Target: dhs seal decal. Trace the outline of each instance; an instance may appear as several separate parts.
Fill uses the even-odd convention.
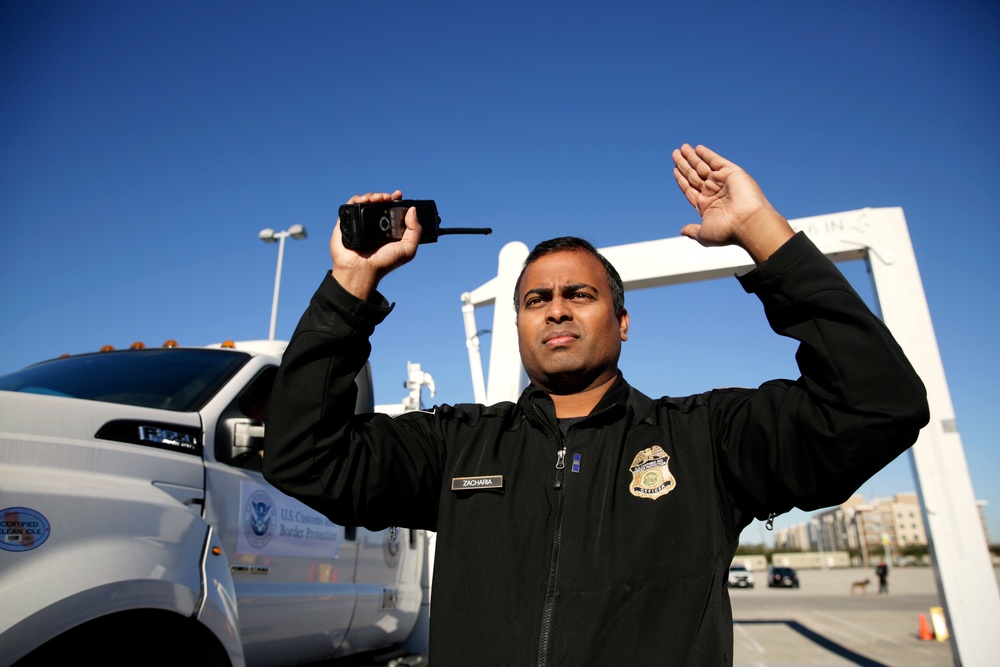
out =
[[[641,498],[656,499],[672,491],[676,485],[675,479],[668,469],[668,463],[669,457],[660,446],[657,445],[639,452],[634,459],[630,467],[632,478],[629,489],[632,495]]]
[[[263,547],[270,541],[274,534],[276,521],[274,509],[274,500],[264,491],[258,490],[251,494],[244,507],[244,533],[250,545],[258,549]]]

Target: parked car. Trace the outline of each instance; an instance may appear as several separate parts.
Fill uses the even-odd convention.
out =
[[[733,587],[744,588],[754,588],[754,575],[745,566],[738,564],[732,564],[729,570],[728,585],[731,589]]]
[[[780,587],[799,588],[799,579],[797,573],[793,568],[787,567],[780,567],[772,566],[768,568],[768,587]]]

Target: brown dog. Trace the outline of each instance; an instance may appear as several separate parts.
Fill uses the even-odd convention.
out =
[[[867,593],[867,589],[870,583],[870,579],[865,579],[863,580],[852,582],[851,589],[852,596],[858,590],[863,593]]]

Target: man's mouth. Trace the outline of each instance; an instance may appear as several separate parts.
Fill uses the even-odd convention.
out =
[[[556,331],[546,335],[543,340],[543,345],[552,347],[556,347],[573,342],[577,337],[574,333],[566,331]]]

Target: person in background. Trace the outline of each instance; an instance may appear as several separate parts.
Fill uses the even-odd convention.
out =
[[[888,567],[883,559],[880,561],[875,570],[875,573],[879,582],[879,594],[889,594],[887,579],[889,574]]]

